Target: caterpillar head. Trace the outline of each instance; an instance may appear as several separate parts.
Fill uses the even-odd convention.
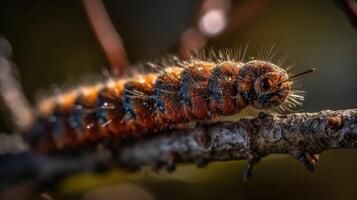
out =
[[[272,67],[273,71],[264,73],[255,79],[254,84],[254,89],[256,97],[252,104],[255,108],[262,109],[270,108],[275,107],[280,105],[286,101],[291,91],[291,86],[292,82],[287,80],[289,79],[287,72],[282,68],[276,69],[273,65]]]
[[[267,109],[279,106],[284,107],[288,106],[292,106],[298,104],[303,100],[303,96],[294,93],[297,92],[292,90],[292,79],[300,75],[315,71],[312,69],[302,73],[300,73],[290,77],[285,69],[281,68],[274,64],[266,61],[256,60],[252,60],[254,61],[247,62],[242,68],[239,75],[238,85],[240,93],[254,108],[261,109]]]

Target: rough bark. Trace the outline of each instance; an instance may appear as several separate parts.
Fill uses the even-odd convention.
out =
[[[135,169],[141,166],[147,165],[157,168],[166,166],[169,171],[175,169],[175,164],[183,162],[196,162],[199,166],[212,161],[235,160],[248,159],[248,166],[244,174],[244,178],[249,176],[253,165],[259,161],[264,156],[275,153],[286,154],[290,154],[304,164],[308,170],[312,171],[315,163],[319,159],[316,154],[329,149],[357,147],[357,109],[346,110],[332,111],[328,110],[315,113],[297,113],[286,115],[273,115],[261,113],[255,118],[244,118],[237,122],[219,122],[214,124],[202,125],[198,125],[194,128],[173,131],[169,131],[158,136],[124,147],[121,151],[119,158],[119,162],[122,166]]]
[[[286,115],[272,115],[261,113],[256,118],[244,118],[236,122],[219,122],[212,124],[200,124],[193,128],[167,131],[150,138],[143,138],[142,140],[129,145],[122,146],[118,152],[105,148],[101,144],[95,151],[81,154],[71,154],[67,156],[50,156],[33,154],[20,144],[21,140],[8,138],[4,135],[0,139],[0,179],[8,184],[22,182],[28,180],[37,181],[43,186],[48,186],[49,182],[55,183],[60,179],[73,173],[88,171],[103,170],[118,164],[122,168],[136,169],[142,166],[150,166],[156,169],[166,166],[169,171],[175,170],[175,163],[194,162],[200,166],[212,161],[237,160],[248,159],[248,165],[244,173],[245,178],[249,177],[253,166],[263,157],[275,153],[290,154],[304,164],[307,169],[312,171],[318,158],[317,154],[328,149],[347,148],[357,148],[357,109],[346,110],[332,111],[327,110],[316,113],[297,113]],[[12,140],[14,144],[10,146]]]

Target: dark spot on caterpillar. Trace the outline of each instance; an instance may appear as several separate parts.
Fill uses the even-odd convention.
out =
[[[43,118],[39,118],[37,122],[29,131],[24,133],[24,140],[32,146],[39,146],[40,142],[45,140],[47,137],[49,127],[48,126],[47,119]]]
[[[181,81],[180,94],[182,98],[182,103],[183,101],[184,105],[190,108],[192,108],[192,105],[189,92],[190,90],[191,81],[191,77],[188,73],[187,71],[184,71],[181,76]]]
[[[161,113],[165,112],[165,106],[164,102],[161,97],[163,94],[161,93],[164,93],[164,90],[171,91],[169,88],[171,86],[168,86],[164,87],[163,82],[161,79],[158,79],[155,84],[156,87],[155,88],[154,94],[155,102],[155,106]]]
[[[155,105],[158,111],[158,117],[165,123],[166,123],[168,128],[174,128],[174,124],[178,123],[182,123],[191,120],[191,113],[186,112],[187,108],[182,99],[181,88],[181,81],[182,79],[181,74],[184,69],[176,67],[171,67],[166,69],[165,69],[164,73],[160,74],[157,78],[154,89],[154,93]]]
[[[51,132],[53,136],[54,137],[58,136],[64,132],[63,125],[60,120],[61,116],[61,115],[57,108],[52,115],[48,118],[49,122],[49,127],[50,125]]]
[[[133,104],[132,106],[133,100],[133,98],[135,98],[134,94],[132,94],[132,90],[135,88],[130,82],[124,86],[124,104],[123,102],[124,109],[129,119],[135,119],[136,117],[136,113],[135,115]]]
[[[214,67],[213,71],[209,79],[209,85],[208,83],[209,92],[212,98],[210,100],[210,110],[215,114],[224,115],[228,115],[233,114],[239,112],[241,108],[245,107],[246,103],[243,99],[238,92],[237,85],[237,81],[236,77],[238,76],[240,70],[243,65],[243,63],[236,62],[226,61]]]
[[[263,90],[267,90],[271,89],[272,85],[272,81],[268,79],[264,79],[261,83],[261,87]]]
[[[96,113],[98,118],[98,123],[102,125],[106,123],[108,120],[107,115],[106,117],[105,106],[107,102],[105,97],[101,92],[98,96],[97,103],[96,101],[97,107]]]
[[[76,147],[82,144],[114,140],[119,141],[151,135],[163,129],[175,129],[179,124],[210,119],[217,117],[236,114],[249,105],[259,109],[267,109],[280,106],[297,104],[303,98],[297,94],[293,94],[291,90],[291,83],[285,70],[268,61],[254,60],[246,63],[231,61],[211,61],[194,60],[182,63],[183,67],[176,65],[170,66],[158,73],[138,74],[129,79],[111,79],[106,82],[77,88],[45,100],[39,104],[40,117],[38,123],[25,137],[32,141],[33,147],[43,143],[45,151],[57,150],[68,147]],[[210,137],[206,135],[198,135],[194,137],[200,145],[206,146],[210,144]],[[268,124],[268,117],[264,117],[265,121],[260,123]]]
[[[210,78],[212,80],[209,82],[209,86],[208,86],[211,93],[212,98],[213,96],[213,101],[216,101],[217,103],[221,103],[223,102],[222,97],[223,99],[223,91],[217,89],[219,85],[219,80],[220,82],[219,75],[220,77],[222,73],[221,66],[219,65],[217,65],[214,69]]]

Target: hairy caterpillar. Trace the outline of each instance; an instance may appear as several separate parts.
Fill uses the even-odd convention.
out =
[[[208,120],[216,117],[236,114],[249,105],[259,109],[269,109],[274,107],[287,108],[300,103],[304,97],[292,89],[293,79],[297,76],[311,71],[304,72],[290,77],[286,70],[270,62],[262,60],[252,60],[245,63],[232,59],[232,54],[228,52],[225,56],[218,58],[213,54],[216,59],[197,58],[177,64],[173,64],[155,73],[137,74],[127,79],[118,79],[112,78],[106,82],[83,86],[44,100],[39,103],[38,109],[40,117],[35,126],[25,134],[25,139],[36,149],[44,152],[65,148],[75,147],[81,144],[95,143],[104,139],[116,138],[123,139],[129,137],[138,137],[154,133],[160,130],[174,128],[178,125],[194,121]]]

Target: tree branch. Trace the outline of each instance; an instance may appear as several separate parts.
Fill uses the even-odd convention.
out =
[[[219,122],[214,124],[204,125],[199,125],[194,128],[167,132],[160,135],[123,148],[119,158],[119,162],[122,166],[135,169],[141,166],[147,165],[157,168],[164,166],[170,171],[175,169],[175,164],[185,162],[196,162],[199,166],[212,161],[235,160],[248,159],[248,166],[244,173],[245,179],[250,175],[253,165],[257,163],[262,157],[275,153],[290,154],[304,164],[308,170],[312,171],[314,164],[318,158],[316,154],[329,149],[357,147],[357,109],[346,110],[332,111],[328,110],[315,113],[296,113],[282,116],[259,113],[258,117],[254,118],[244,118],[237,122]]]
[[[41,186],[48,186],[49,182],[55,183],[63,177],[83,171],[103,170],[117,165],[129,169],[137,169],[142,166],[150,166],[156,169],[165,166],[170,171],[175,170],[175,163],[195,162],[199,167],[213,161],[235,160],[248,159],[248,165],[244,173],[245,178],[249,177],[253,167],[262,157],[275,153],[290,154],[305,165],[308,170],[312,171],[318,158],[316,154],[329,149],[348,148],[357,148],[357,108],[348,110],[331,111],[327,110],[316,113],[297,113],[286,115],[272,115],[261,113],[255,118],[244,118],[236,122],[219,122],[212,124],[200,124],[194,128],[166,131],[150,138],[144,138],[140,141],[118,147],[120,151],[104,148],[104,145],[100,145],[91,153],[76,154],[53,156],[37,155],[27,151],[18,144],[21,140],[2,137],[0,139],[0,180],[10,183],[30,180],[38,182]],[[118,145],[112,144],[115,150]],[[13,145],[9,144],[14,141]]]

